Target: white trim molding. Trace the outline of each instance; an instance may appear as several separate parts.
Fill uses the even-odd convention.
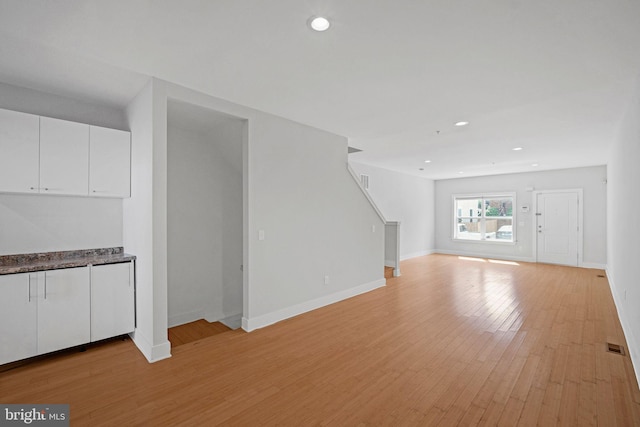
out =
[[[405,260],[422,256],[430,255],[436,252],[433,250],[424,250],[426,251],[412,252],[414,253],[405,254],[401,254],[400,258],[400,262]]]
[[[153,345],[137,328],[130,336],[135,344],[148,361],[150,363],[152,363],[172,357],[171,356],[171,343],[167,340],[159,345]]]
[[[242,329],[249,332],[274,324],[281,321],[325,306],[377,289],[386,285],[386,279],[382,278],[374,281],[308,301],[292,306],[251,318],[242,317]]]
[[[223,324],[233,330],[241,328],[242,322],[242,315],[243,314],[239,313],[238,314],[230,316],[217,320],[219,322]],[[212,322],[207,318],[205,317],[205,320]]]
[[[579,267],[590,269],[594,269],[607,270],[607,264],[597,263],[583,262],[581,266]]]
[[[613,297],[617,312],[623,331],[627,343],[629,356],[630,356],[638,385],[640,388],[640,341],[633,335],[633,330],[628,323],[626,312],[626,301],[620,298],[615,291],[617,289],[614,283],[614,279],[609,270],[606,270],[606,273],[611,293]]]
[[[525,262],[536,263],[535,259],[530,257],[525,257],[509,256],[501,254],[500,255],[494,254],[489,254],[481,252],[462,251],[442,250],[436,250],[434,253],[449,255],[471,257],[478,258],[491,259],[513,261]]]

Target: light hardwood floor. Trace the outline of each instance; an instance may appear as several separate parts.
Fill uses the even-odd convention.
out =
[[[230,328],[219,322],[210,323],[202,319],[201,320],[170,328],[168,331],[168,338],[173,348],[199,340],[230,331]]]
[[[80,353],[60,355],[0,373],[0,403],[70,403],[72,426],[98,425],[209,426],[217,425],[350,426],[366,425],[409,426],[451,425],[640,426],[640,394],[629,357],[606,352],[605,342],[626,345],[603,271],[546,265],[499,263],[434,254],[403,262],[401,277],[390,279],[384,288],[326,307],[251,333],[233,330],[174,348],[172,358],[149,365],[130,341],[111,342]]]

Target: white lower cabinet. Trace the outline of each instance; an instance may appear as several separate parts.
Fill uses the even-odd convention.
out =
[[[59,350],[132,332],[135,327],[134,266],[132,261],[124,263],[51,270],[41,272],[0,275],[0,365]]]
[[[38,354],[42,354],[87,343],[90,341],[90,308],[89,267],[45,271],[43,274],[44,280],[39,280],[38,293],[38,325],[37,329],[38,343]]]
[[[24,273],[0,276],[0,364],[7,363],[37,355],[37,313],[36,286],[35,274]]]
[[[91,341],[96,341],[111,337],[133,332],[135,325],[134,290],[133,262],[95,266],[91,268]]]

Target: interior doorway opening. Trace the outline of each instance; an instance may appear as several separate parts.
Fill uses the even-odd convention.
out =
[[[240,328],[243,310],[243,142],[246,120],[185,102],[169,99],[167,106],[167,266],[168,284],[168,327],[172,327],[204,319],[209,322],[220,322],[233,329]]]

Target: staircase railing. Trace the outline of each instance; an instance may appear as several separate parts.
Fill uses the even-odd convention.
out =
[[[366,188],[364,188],[360,179],[349,163],[347,161],[347,167],[352,177],[381,220],[385,226],[385,267],[393,267],[393,276],[396,277],[400,276],[400,221],[387,221],[383,214],[374,201]]]

